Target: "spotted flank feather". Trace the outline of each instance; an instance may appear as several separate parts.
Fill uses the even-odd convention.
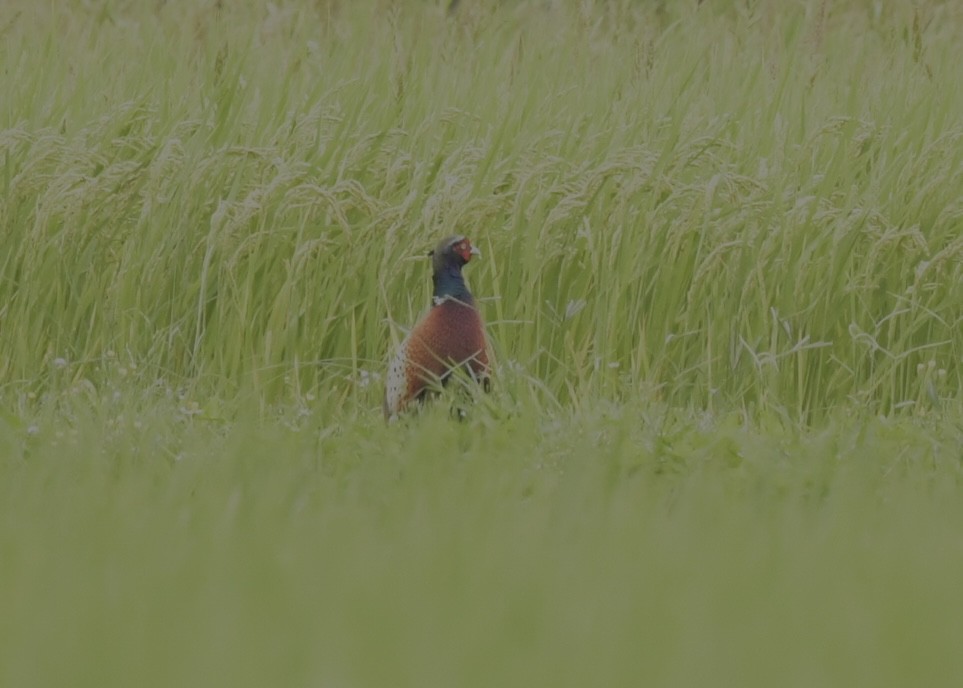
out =
[[[464,371],[468,377],[488,388],[490,373],[488,347],[483,320],[465,283],[461,268],[480,252],[465,237],[455,236],[444,239],[431,254],[433,258],[433,296],[431,309],[412,329],[389,363],[384,408],[385,419],[394,419],[414,402],[422,399],[431,391],[446,383],[458,371]]]
[[[410,335],[400,345],[389,365],[387,377],[386,392],[384,402],[384,411],[386,418],[393,417],[401,407],[401,402],[407,391],[408,386],[407,357],[408,344],[410,339]]]

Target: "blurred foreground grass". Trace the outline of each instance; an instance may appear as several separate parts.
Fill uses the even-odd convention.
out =
[[[70,422],[39,418],[22,444],[7,425],[0,486],[0,684],[37,686],[300,685],[346,686],[635,685],[951,685],[963,669],[958,647],[963,628],[963,549],[960,538],[963,425],[959,416],[939,422],[843,416],[822,429],[802,430],[773,419],[759,427],[737,416],[690,418],[646,404],[603,404],[590,410],[549,414],[532,404],[503,419],[482,408],[466,423],[453,423],[439,406],[412,423],[389,428],[347,411],[336,424],[317,412],[289,409],[270,421],[242,417],[231,423],[205,421],[184,408],[157,403],[123,420],[85,403]]]

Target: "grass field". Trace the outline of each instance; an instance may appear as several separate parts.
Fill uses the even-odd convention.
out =
[[[442,2],[97,1],[54,4],[7,0],[0,16],[0,686],[955,686],[963,672],[963,76],[959,63],[963,10],[954,3],[585,0],[580,2],[465,0],[449,15]],[[497,352],[496,389],[459,424],[442,404],[387,427],[380,412],[386,356],[430,300],[427,252],[441,235],[466,233],[485,255],[466,269]]]

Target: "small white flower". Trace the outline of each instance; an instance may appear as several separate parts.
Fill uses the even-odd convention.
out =
[[[67,367],[67,361],[64,357],[59,357],[54,359],[52,363],[55,368],[61,369]]]

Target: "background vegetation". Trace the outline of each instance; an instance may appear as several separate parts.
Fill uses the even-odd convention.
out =
[[[0,8],[0,685],[14,685],[939,685],[961,675],[963,550],[960,546],[963,403],[963,97],[959,59],[963,8],[934,0],[916,2],[461,2],[456,13],[430,2],[130,2],[107,0],[58,5],[13,0]],[[386,428],[379,418],[387,352],[429,302],[427,249],[453,231],[469,235],[485,255],[468,269],[498,354],[498,386],[465,423],[452,423],[443,404],[411,421]]]

